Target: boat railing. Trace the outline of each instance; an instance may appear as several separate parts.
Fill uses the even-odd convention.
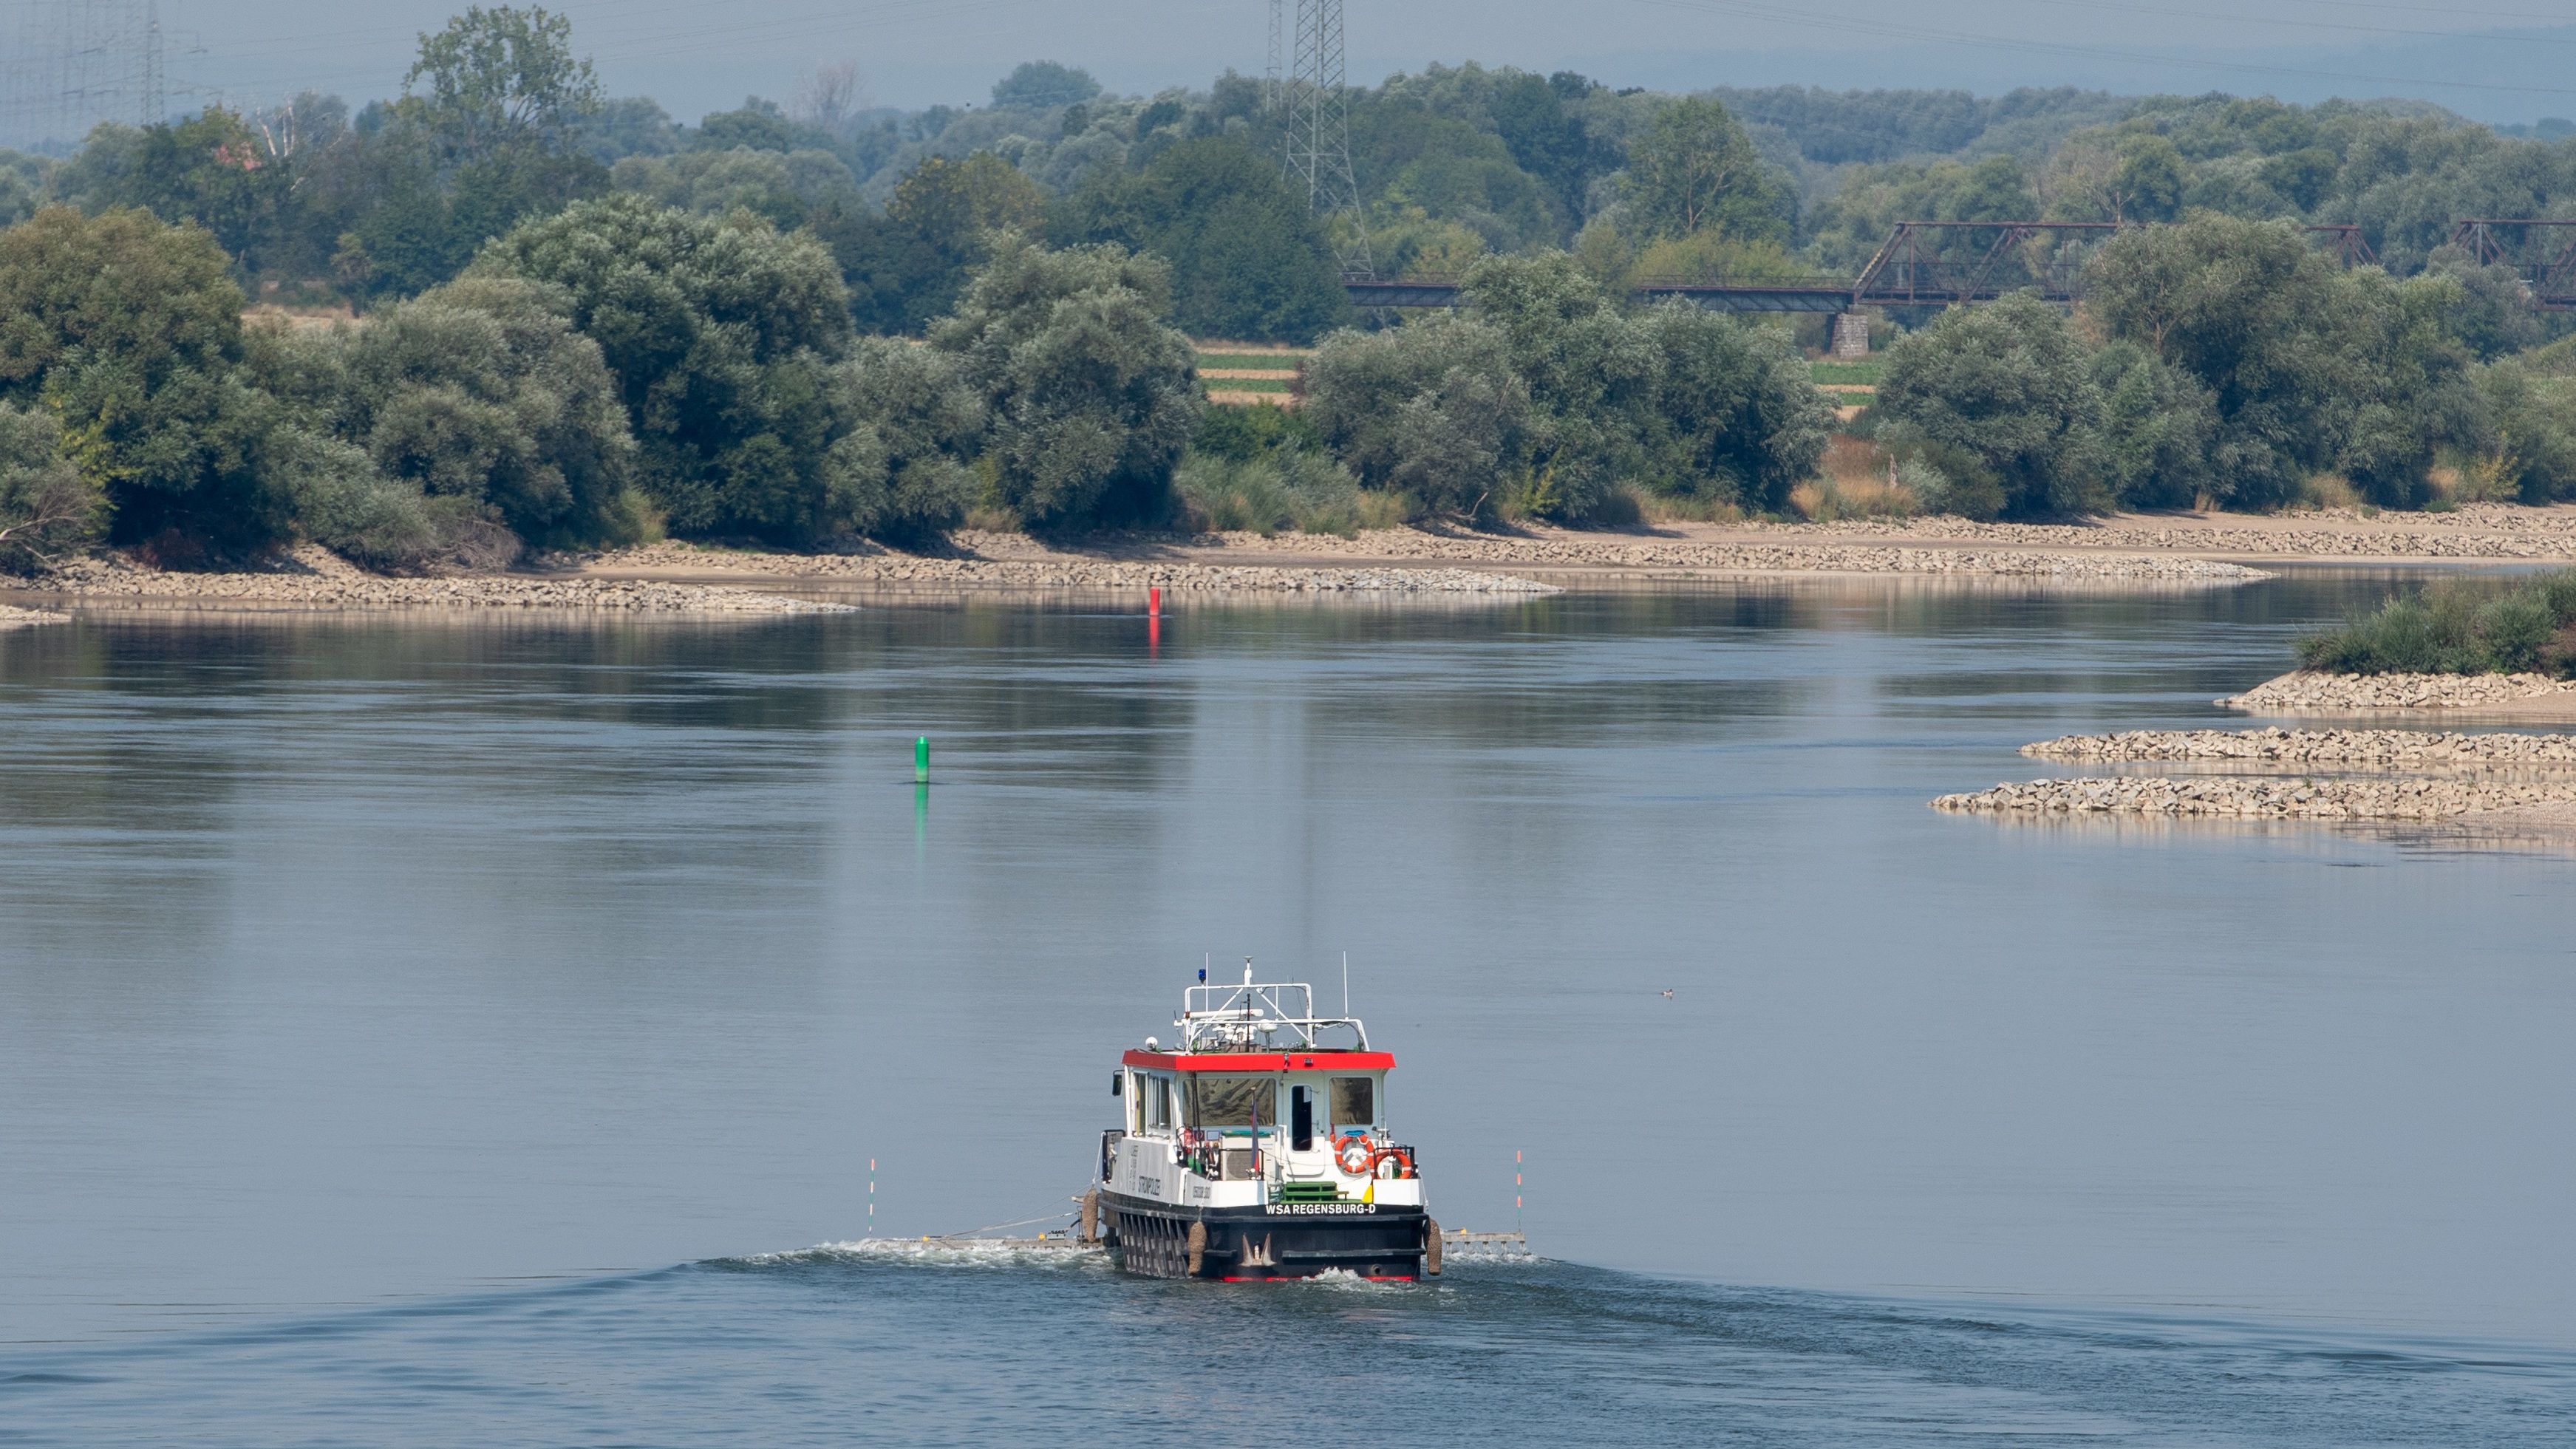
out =
[[[1304,982],[1255,983],[1248,974],[1240,984],[1191,986],[1185,990],[1184,1011],[1174,1024],[1182,1030],[1182,1050],[1187,1052],[1260,1051],[1367,1050],[1365,1027],[1356,1017],[1319,1015],[1313,1010],[1312,988]]]

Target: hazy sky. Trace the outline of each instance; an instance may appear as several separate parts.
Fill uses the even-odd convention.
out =
[[[1347,0],[1346,25],[1354,81],[1437,60],[1473,59],[1550,70],[1570,65],[1615,83],[1678,87],[1714,84],[1957,85],[1988,92],[2023,83],[2280,94],[2286,97],[2417,95],[2490,120],[2576,114],[2576,0],[2476,0],[2468,6],[2372,0],[1711,0]],[[982,101],[993,77],[1021,59],[1050,58],[1084,66],[1119,90],[1203,82],[1228,65],[1257,74],[1265,60],[1266,0],[1093,0],[1079,5],[1028,0],[732,0],[575,0],[562,7],[613,93],[653,95],[683,120],[738,103],[747,91],[784,98],[806,67],[854,59],[877,101],[904,106]],[[420,30],[440,25],[462,0],[387,0],[338,8],[291,0],[166,0],[172,84],[255,104],[310,86],[360,100],[394,91]],[[2509,40],[2477,33],[2546,31]]]

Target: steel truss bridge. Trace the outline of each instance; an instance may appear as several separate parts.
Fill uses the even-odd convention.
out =
[[[2082,265],[2103,234],[2139,227],[2139,223],[2003,221],[1983,222],[1901,221],[1858,276],[1701,281],[1649,280],[1635,288],[1640,299],[1684,298],[1713,311],[1839,314],[1870,306],[1942,306],[1993,300],[2013,291],[2034,290],[2051,301],[2070,302],[2079,296]],[[2450,239],[2482,263],[2514,266],[2542,307],[2576,310],[2576,219],[2479,219],[2460,222]],[[1345,280],[1350,301],[1357,307],[1452,307],[1459,304],[1463,283],[1453,276]],[[2356,224],[2320,224],[2301,228],[2349,266],[2377,264],[2377,258]]]

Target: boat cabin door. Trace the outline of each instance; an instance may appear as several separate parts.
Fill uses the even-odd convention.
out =
[[[1314,1145],[1314,1105],[1309,1087],[1303,1084],[1292,1086],[1290,1120],[1292,1148],[1301,1152],[1311,1150]]]

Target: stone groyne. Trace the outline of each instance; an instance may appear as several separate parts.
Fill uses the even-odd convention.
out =
[[[2492,811],[2576,803],[2576,779],[2542,781],[2423,777],[2299,779],[2224,777],[2188,779],[2127,777],[2047,780],[1999,784],[1987,790],[1942,796],[1930,803],[1942,811],[2015,815],[2121,815],[2326,820],[2433,820]]]
[[[2576,702],[2576,684],[2537,674],[2339,674],[2302,670],[2278,676],[2243,693],[2215,700],[2222,707],[2263,715],[2342,714],[2375,710],[2475,710],[2561,700]]]
[[[2131,731],[2105,735],[2073,735],[2023,746],[2022,755],[2049,760],[2124,762],[2177,761],[2236,761],[2393,766],[2576,765],[2576,736],[2561,734],[2429,732],[2381,729],[2264,730]]]

